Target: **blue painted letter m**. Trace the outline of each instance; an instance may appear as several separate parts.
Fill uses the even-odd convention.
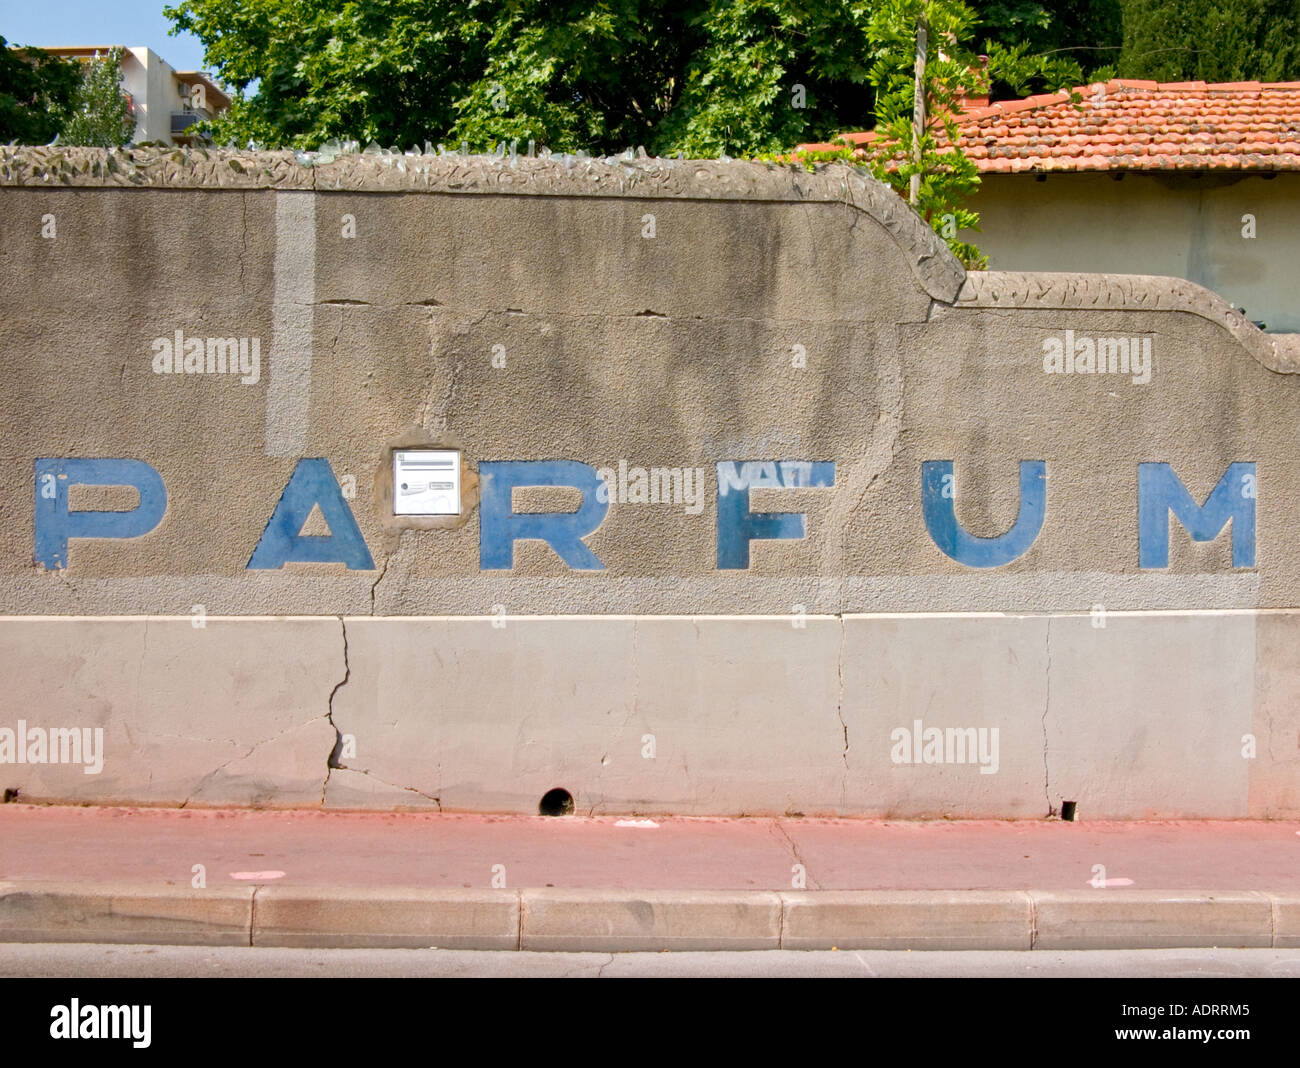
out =
[[[1202,506],[1198,505],[1168,463],[1139,463],[1138,497],[1139,515],[1139,567],[1144,568],[1166,568],[1169,563],[1169,537],[1168,514],[1172,512],[1194,541],[1207,542],[1216,539],[1231,519],[1232,525],[1232,562],[1234,567],[1249,568],[1255,565],[1256,480],[1254,462],[1233,462]]]

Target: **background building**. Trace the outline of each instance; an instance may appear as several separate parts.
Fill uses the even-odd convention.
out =
[[[195,122],[211,118],[229,108],[230,98],[208,74],[198,71],[177,71],[149,47],[123,47],[123,88],[130,96],[137,125],[132,140],[137,143],[192,144],[198,139],[186,132]],[[97,54],[106,55],[113,46],[68,46],[42,49],[55,56],[87,62]]]
[[[992,270],[1147,274],[1187,278],[1218,293],[1270,332],[1300,332],[1300,140],[1300,83],[1115,81],[1076,88],[1077,103],[1065,92],[994,103],[972,98],[958,121],[960,147],[978,166],[982,186],[967,204],[981,215],[981,231],[961,234],[987,255]],[[870,131],[841,135],[860,146],[874,136]]]

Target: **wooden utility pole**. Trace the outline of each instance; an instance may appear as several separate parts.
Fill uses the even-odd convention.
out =
[[[909,202],[915,209],[919,200],[921,178],[920,169],[922,158],[922,138],[925,127],[925,92],[924,81],[927,47],[927,26],[923,17],[918,19],[916,31],[916,46],[914,104],[912,131],[912,162],[917,171],[910,176]]]

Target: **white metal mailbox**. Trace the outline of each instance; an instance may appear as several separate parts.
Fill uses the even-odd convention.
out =
[[[460,452],[456,450],[407,449],[394,451],[394,513],[398,515],[461,515],[461,489]]]

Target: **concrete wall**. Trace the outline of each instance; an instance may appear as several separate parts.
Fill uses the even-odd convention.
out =
[[[1211,289],[1272,332],[1300,332],[1300,306],[1294,298],[1300,287],[1300,263],[1295,236],[1300,229],[1300,174],[1183,173],[1147,174],[1128,172],[1120,181],[1108,174],[1049,174],[1040,181],[1031,175],[986,175],[970,206],[981,214],[981,232],[965,235],[989,256],[992,269],[1023,271],[1127,272],[1185,278]]]
[[[581,811],[1044,817],[1071,799],[1085,817],[1268,816],[1300,814],[1296,646],[1300,559],[1290,536],[1297,454],[1295,352],[1194,284],[1136,276],[968,275],[894,194],[840,167],[811,173],[740,163],[264,155],[0,149],[0,433],[0,646],[0,785],[28,799],[533,811],[548,788],[570,789]],[[508,461],[569,461],[629,473],[583,543],[603,567],[575,570],[543,541],[516,541],[512,567],[485,566],[483,509],[505,498],[516,511],[573,511],[583,494],[557,485],[492,496]],[[419,442],[462,449],[469,492],[463,517],[433,524],[393,519],[390,449]],[[1197,542],[1173,519],[1163,566],[1139,558],[1139,465],[1162,462],[1199,505],[1226,478],[1216,502],[1234,518]],[[738,515],[729,461],[833,463],[833,485],[775,485],[770,470],[749,469],[749,512],[804,512],[806,537],[752,540],[747,568],[718,555]],[[251,568],[296,475],[328,460],[321,511],[285,534],[298,553],[338,550],[353,519],[364,559]],[[103,728],[103,768],[3,762],[3,729],[30,726]],[[952,558],[937,542],[998,536],[1017,523],[1024,462],[1045,464],[1044,521],[997,567]],[[181,337],[257,339],[261,361],[244,373],[156,373],[159,343]],[[1044,373],[1051,346],[1119,336],[1150,347],[1149,375]],[[158,507],[162,518],[139,537],[48,539],[64,501],[75,511]],[[74,457],[146,461],[166,486],[165,509],[152,490],[78,486]],[[636,469],[702,472],[703,494],[689,502],[637,503]]]

